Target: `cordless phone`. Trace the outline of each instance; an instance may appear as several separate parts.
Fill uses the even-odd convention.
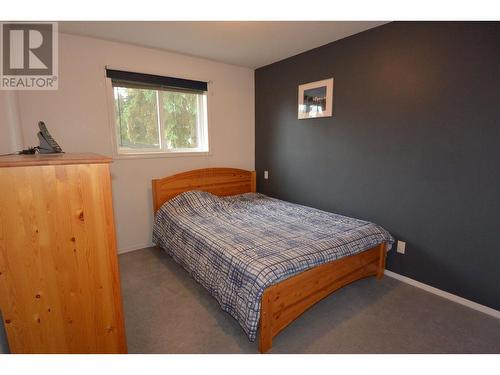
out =
[[[59,153],[63,152],[61,148],[58,144],[50,134],[44,122],[42,120],[37,124],[40,130],[37,135],[41,144],[38,148],[38,152],[42,154]]]

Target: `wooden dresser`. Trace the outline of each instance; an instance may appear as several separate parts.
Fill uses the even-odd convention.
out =
[[[126,344],[117,258],[109,165],[112,159],[94,154],[52,154],[48,155],[20,155],[0,157],[0,308],[12,353],[126,353]]]

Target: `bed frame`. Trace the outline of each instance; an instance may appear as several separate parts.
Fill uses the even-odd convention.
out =
[[[263,293],[261,304],[259,347],[261,353],[267,352],[272,346],[272,341],[275,336],[310,307],[336,290],[357,280],[371,276],[382,277],[385,269],[386,243],[381,244],[357,254],[345,257],[313,268],[269,287]],[[153,203],[155,212],[160,208],[163,203],[183,192],[190,190],[202,190],[221,196],[233,195],[256,191],[256,172],[230,168],[211,168],[194,170],[159,179],[152,180]]]

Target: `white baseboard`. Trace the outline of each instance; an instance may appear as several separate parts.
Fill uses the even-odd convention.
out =
[[[153,243],[145,243],[147,244],[136,245],[122,248],[118,249],[117,253],[120,254],[122,254],[150,247],[155,246]]]
[[[384,270],[384,275],[394,278],[408,284],[424,290],[442,297],[473,309],[484,313],[494,317],[500,320],[500,311],[494,309],[461,297],[431,286],[420,282],[410,278],[396,273],[388,270]]]

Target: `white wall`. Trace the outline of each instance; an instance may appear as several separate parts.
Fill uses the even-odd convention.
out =
[[[21,149],[23,141],[21,132],[19,114],[18,95],[18,91],[6,91],[0,90],[0,154],[12,153]]]
[[[254,71],[249,69],[152,49],[82,37],[60,34],[59,45],[59,89],[55,91],[19,91],[18,96],[22,131],[24,138],[24,146],[37,145],[37,121],[44,120],[53,136],[66,152],[93,152],[111,156],[113,152],[108,116],[108,103],[105,73],[105,66],[162,75],[211,81],[209,102],[210,156],[170,157],[127,160],[117,159],[111,166],[115,215],[119,253],[151,244],[152,216],[151,179],[191,169],[218,166],[254,169]]]

